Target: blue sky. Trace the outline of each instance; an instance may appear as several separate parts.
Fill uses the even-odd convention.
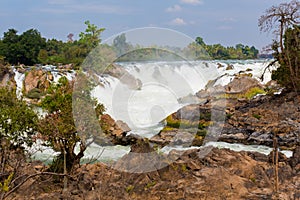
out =
[[[193,38],[201,36],[207,44],[220,43],[227,46],[233,46],[238,43],[253,45],[260,49],[273,41],[271,34],[260,33],[257,24],[258,19],[268,7],[285,2],[282,0],[8,0],[4,1],[2,0],[0,8],[0,33],[6,32],[9,28],[14,28],[21,33],[31,28],[35,28],[39,30],[44,37],[66,40],[69,33],[74,33],[76,36],[85,29],[84,21],[88,20],[99,27],[107,28],[102,35],[103,40],[111,36],[130,29],[144,27],[152,26],[171,29],[181,32]]]

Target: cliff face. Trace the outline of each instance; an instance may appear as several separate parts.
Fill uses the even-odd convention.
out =
[[[12,88],[16,88],[16,83],[14,79],[14,74],[13,70],[9,67],[4,66],[0,66],[0,87],[4,87],[7,86]]]

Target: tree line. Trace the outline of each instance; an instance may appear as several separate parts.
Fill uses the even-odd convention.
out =
[[[100,28],[86,20],[86,30],[80,33],[78,41],[73,39],[74,34],[70,33],[66,42],[61,40],[44,38],[39,31],[35,29],[31,29],[19,34],[17,30],[11,29],[4,33],[2,38],[0,40],[0,61],[3,63],[8,63],[12,65],[17,65],[22,64],[26,65],[45,64],[51,64],[55,65],[62,64],[72,64],[75,66],[80,66],[89,53],[101,42],[100,35],[106,29]],[[179,59],[177,53],[183,54],[186,58],[193,59],[256,59],[259,51],[253,46],[249,47],[242,44],[239,44],[234,47],[225,47],[219,44],[208,45],[204,43],[202,37],[197,37],[196,40],[183,49],[172,47],[168,47],[166,48],[174,51],[173,54],[158,49],[165,49],[163,48],[155,46],[146,48],[138,45],[134,46],[126,41],[126,37],[124,33],[115,38],[109,50],[114,52],[115,55],[123,57],[118,60],[125,61],[161,60],[165,59],[170,60]],[[125,52],[130,52],[130,55],[124,55]]]
[[[31,66],[37,64],[74,64],[74,66],[79,66],[83,61],[90,51],[98,45],[101,41],[100,37],[101,33],[106,29],[102,28],[98,28],[96,25],[92,24],[88,21],[85,22],[87,27],[85,31],[79,34],[79,40],[73,40],[74,34],[69,34],[67,43],[56,39],[47,39],[41,36],[41,33],[35,29],[31,29],[26,31],[19,35],[18,36],[18,31],[14,29],[10,29],[6,32],[5,32],[3,37],[0,41],[0,60],[3,62],[8,63],[12,65],[17,65],[22,64]]]

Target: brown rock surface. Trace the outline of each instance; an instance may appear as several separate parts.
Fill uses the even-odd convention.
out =
[[[163,199],[170,200],[177,199],[196,200],[207,199],[226,199],[230,200],[243,199],[273,199],[275,196],[273,192],[273,169],[270,163],[261,160],[267,160],[267,156],[259,155],[265,159],[255,160],[253,153],[241,152],[235,152],[224,149],[214,149],[202,159],[198,155],[200,150],[191,150],[184,152],[173,151],[168,155],[160,155],[166,159],[174,154],[182,154],[179,158],[163,167],[146,173],[131,173],[115,170],[101,163],[84,165],[75,171],[68,183],[68,187],[66,191],[62,193],[62,184],[56,183],[50,178],[44,178],[42,184],[37,179],[23,186],[9,197],[12,199],[72,199],[76,200],[83,199],[99,199],[104,200],[125,199]],[[279,199],[296,199],[300,194],[299,190],[300,186],[300,174],[293,171],[287,162],[279,162]],[[143,157],[139,155],[127,162],[126,161],[126,156],[115,164],[125,165],[129,162],[134,162],[137,169],[140,167],[140,162]]]
[[[33,70],[29,71],[25,78],[24,83],[24,90],[26,94],[32,90],[36,88],[44,92],[50,86],[50,82],[48,80],[47,76],[47,72],[44,71],[40,69],[38,70]]]

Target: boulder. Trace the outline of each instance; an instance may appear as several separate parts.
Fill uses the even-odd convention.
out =
[[[105,135],[113,144],[128,145],[129,142],[133,140],[132,137],[124,139],[129,131],[131,131],[131,130],[125,122],[119,120],[116,122],[110,115],[106,114],[105,114],[100,117],[100,123],[102,130]],[[99,140],[98,143],[100,142]]]
[[[257,87],[259,88],[263,88],[263,87],[259,82],[259,81],[253,78],[246,76],[242,76],[240,77],[236,77],[226,86],[225,87],[226,93],[231,94],[239,94],[246,93],[249,89]]]
[[[233,70],[234,68],[235,67],[231,64],[228,64],[226,68],[226,70]]]
[[[25,76],[24,85],[24,90],[26,94],[29,92],[34,89],[38,89],[42,92],[46,91],[49,87],[50,86],[50,82],[47,77],[47,72],[44,71],[40,69],[36,70],[33,70],[29,71],[27,75]]]

